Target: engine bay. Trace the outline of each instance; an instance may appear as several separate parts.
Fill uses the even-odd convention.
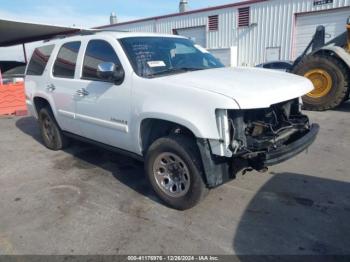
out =
[[[298,99],[292,100],[273,105],[269,108],[234,111],[229,112],[229,119],[231,126],[231,137],[232,135],[231,149],[236,156],[240,156],[244,158],[250,158],[255,157],[261,153],[265,153],[284,146],[298,139],[310,129],[309,118],[301,113],[301,107]]]

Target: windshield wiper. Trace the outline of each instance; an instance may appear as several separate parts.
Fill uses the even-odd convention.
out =
[[[174,73],[183,72],[195,71],[204,70],[204,68],[196,68],[186,67],[183,67],[179,68],[170,68],[163,71],[153,73],[148,76],[151,77],[159,75],[168,74]]]

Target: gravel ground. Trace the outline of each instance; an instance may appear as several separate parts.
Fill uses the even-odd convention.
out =
[[[75,142],[68,150],[57,152],[48,151],[42,144],[36,121],[31,117],[0,119],[0,254],[201,254],[350,254],[350,116],[350,104],[346,104],[336,111],[308,113],[313,121],[321,124],[321,131],[316,142],[308,151],[287,162],[271,168],[267,174],[249,173],[212,191],[199,206],[184,212],[175,211],[164,206],[155,196],[146,182],[143,172],[143,165],[133,160],[83,143]]]

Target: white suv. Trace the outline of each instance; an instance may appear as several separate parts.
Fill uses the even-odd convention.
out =
[[[76,35],[48,41],[34,51],[26,72],[26,96],[28,108],[38,120],[45,145],[51,150],[60,150],[68,145],[69,138],[79,139],[103,146],[108,149],[127,154],[145,162],[145,171],[156,194],[170,206],[177,209],[186,209],[192,207],[202,199],[210,188],[216,187],[234,178],[237,172],[244,169],[266,170],[266,167],[287,160],[309,147],[315,139],[319,129],[317,124],[310,125],[308,117],[301,113],[300,97],[311,91],[314,87],[309,80],[291,74],[251,68],[226,68],[208,52],[188,39],[178,36],[120,32],[93,32],[86,35]]]

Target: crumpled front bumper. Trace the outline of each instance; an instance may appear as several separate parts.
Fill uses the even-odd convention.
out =
[[[277,148],[276,150],[268,152],[265,154],[264,165],[267,166],[272,166],[283,162],[287,160],[292,158],[305,150],[314,142],[316,138],[320,128],[318,124],[312,124],[308,133],[307,133],[303,136],[297,140],[286,146],[281,148]]]
[[[315,140],[319,131],[319,124],[312,124],[308,132],[297,140],[289,144],[275,150],[261,154],[257,158],[248,160],[240,158],[222,158],[214,156],[211,151],[209,140],[205,139],[197,139],[197,143],[202,159],[206,183],[209,188],[214,188],[234,178],[238,172],[247,168],[252,167],[257,170],[262,170],[266,167],[278,164],[287,160],[306,150]]]

